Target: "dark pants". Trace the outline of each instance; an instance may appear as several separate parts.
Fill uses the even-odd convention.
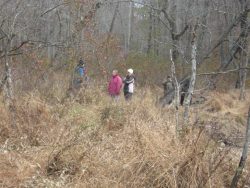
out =
[[[124,96],[126,101],[130,101],[132,98],[133,93],[124,93]]]
[[[181,96],[180,102],[181,106],[183,106],[185,98],[185,93],[182,93]]]
[[[82,80],[80,79],[77,79],[73,80],[73,88],[76,89],[80,89],[82,85]]]

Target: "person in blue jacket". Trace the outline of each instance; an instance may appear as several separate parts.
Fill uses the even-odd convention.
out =
[[[74,88],[80,88],[85,80],[86,80],[87,76],[86,75],[86,67],[84,61],[81,59],[80,59],[78,64],[75,68],[74,74],[73,85],[74,83]]]

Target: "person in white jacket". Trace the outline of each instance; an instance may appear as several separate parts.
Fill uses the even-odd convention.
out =
[[[134,92],[134,89],[135,77],[133,73],[133,69],[128,69],[127,74],[127,75],[123,81],[124,85],[124,88],[123,88],[125,100],[129,101],[130,100],[132,99],[132,96]]]

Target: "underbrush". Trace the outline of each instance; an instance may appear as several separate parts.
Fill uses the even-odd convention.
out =
[[[213,95],[205,105],[200,107],[198,121],[195,107],[191,109],[192,122],[185,126],[186,132],[181,138],[177,139],[175,131],[175,109],[171,107],[160,109],[155,104],[154,92],[147,89],[141,89],[132,101],[128,103],[122,98],[117,102],[113,101],[99,88],[90,88],[82,92],[73,100],[59,101],[55,103],[48,102],[37,91],[18,98],[16,106],[16,123],[18,131],[10,128],[9,115],[7,110],[1,102],[0,107],[1,124],[0,173],[0,185],[6,187],[141,187],[228,187],[232,178],[238,162],[235,158],[234,150],[230,147],[222,147],[220,142],[210,136],[207,131],[207,124],[212,126],[215,115],[226,114],[229,108],[231,113],[236,104],[223,102],[222,99],[214,102]],[[241,186],[247,178],[246,170],[242,179]],[[245,114],[245,110],[240,108],[243,112],[235,115]]]

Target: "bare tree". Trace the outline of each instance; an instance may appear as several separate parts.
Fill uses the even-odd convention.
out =
[[[151,7],[149,10],[149,24],[148,35],[148,39],[147,44],[148,42],[147,47],[147,54],[149,54],[151,52],[152,44],[153,26],[153,10]],[[152,6],[152,2],[150,1],[151,6]]]
[[[180,85],[177,78],[176,73],[175,66],[175,62],[173,61],[172,50],[170,50],[170,59],[172,64],[171,65],[171,76],[174,81],[175,93],[175,103],[176,115],[175,113],[176,119],[176,132],[177,138],[179,134],[182,129],[182,127],[180,127],[179,118],[179,112],[180,96]]]
[[[247,67],[248,63],[249,48],[248,47],[248,38],[249,28],[248,30],[249,25],[248,16],[250,11],[246,11],[249,10],[250,10],[250,7],[249,2],[248,4],[246,0],[240,0],[242,12],[246,12],[245,13],[242,17],[241,22],[241,44],[240,57],[241,55],[240,64],[240,68],[244,68]],[[246,69],[242,69],[239,74],[240,78],[240,100],[244,100],[245,98],[245,84],[247,75],[247,71]]]
[[[193,36],[191,44],[192,48],[191,56],[192,68],[192,72],[191,76],[190,81],[188,92],[184,102],[185,109],[184,114],[184,120],[187,122],[189,115],[189,108],[191,103],[192,97],[194,91],[196,80],[196,69],[197,63],[196,59],[197,53],[197,39],[196,32],[198,25],[196,24],[193,28],[192,34]]]
[[[250,109],[249,107],[248,118],[246,130],[245,141],[243,148],[242,155],[237,169],[236,170],[235,174],[231,183],[231,188],[236,188],[239,180],[241,177],[243,170],[245,166],[248,154],[248,150],[250,142]]]
[[[131,44],[132,30],[133,14],[134,2],[130,1],[132,2],[129,2],[129,10],[128,25],[128,36],[127,43],[127,47],[126,51],[129,52]]]

